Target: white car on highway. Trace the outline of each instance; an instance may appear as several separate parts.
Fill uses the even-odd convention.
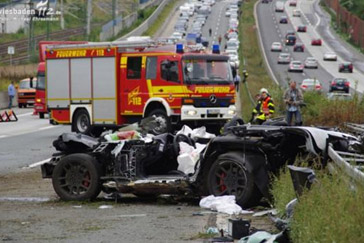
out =
[[[291,62],[291,55],[288,53],[280,53],[278,57],[278,59],[277,63],[280,64],[286,64]]]
[[[295,72],[293,71],[303,72],[304,66],[302,62],[298,60],[294,60],[296,61],[291,61],[291,63],[289,65],[288,72]]]
[[[271,51],[278,51],[278,52],[282,51],[282,44],[279,42],[273,42],[271,47]]]
[[[304,79],[301,84],[300,87],[303,91],[321,91],[322,87],[322,86],[319,80],[318,79],[314,79],[308,78],[309,79]]]
[[[183,33],[177,32],[175,32],[169,37],[177,40],[181,40],[183,37]]]
[[[232,67],[239,68],[240,62],[240,61],[237,55],[235,55],[231,54],[230,56],[229,54],[229,62]]]
[[[318,60],[317,62],[316,58],[312,57],[307,57],[304,64],[305,68],[313,68],[317,69],[318,67]]]
[[[325,52],[323,58],[324,61],[337,61],[337,57],[336,53],[332,52]]]
[[[301,15],[301,11],[298,9],[294,9],[293,12],[293,17],[300,17]]]

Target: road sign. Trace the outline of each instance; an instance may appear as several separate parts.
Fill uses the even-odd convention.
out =
[[[8,54],[10,55],[14,55],[15,54],[15,50],[14,46],[8,46]]]

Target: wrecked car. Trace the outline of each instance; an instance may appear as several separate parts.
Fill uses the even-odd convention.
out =
[[[73,133],[61,135],[53,144],[60,153],[55,153],[50,161],[42,165],[42,178],[52,178],[53,188],[62,200],[88,200],[96,198],[101,191],[107,192],[130,193],[140,196],[166,194],[188,194],[200,196],[211,195],[219,196],[224,195],[235,195],[237,203],[244,207],[255,205],[263,197],[270,198],[269,189],[272,174],[277,173],[284,165],[293,163],[298,155],[310,155],[324,157],[329,141],[337,151],[350,151],[352,143],[359,143],[358,139],[348,134],[311,127],[296,127],[242,124],[225,128],[224,134],[210,140],[200,154],[193,173],[187,174],[177,170],[178,166],[177,158],[180,148],[180,142],[184,142],[194,146],[196,141],[185,135],[162,134],[151,138],[149,140],[133,139],[118,141],[107,141]]]

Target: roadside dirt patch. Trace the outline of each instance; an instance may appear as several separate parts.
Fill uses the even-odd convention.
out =
[[[102,194],[95,202],[68,202],[60,201],[53,190],[51,180],[42,180],[39,168],[21,170],[20,172],[0,176],[0,240],[16,242],[49,242],[53,241],[62,242],[181,242],[202,242],[201,236],[205,234],[208,227],[221,225],[221,222],[226,222],[230,216],[218,214],[199,208],[198,201],[172,198],[141,199],[129,194],[125,195],[118,201],[104,199]],[[248,215],[238,216],[252,221],[252,227],[273,232],[274,228],[270,220],[265,217],[256,218]],[[44,202],[37,201],[36,199],[48,199]],[[5,198],[13,198],[7,202]]]

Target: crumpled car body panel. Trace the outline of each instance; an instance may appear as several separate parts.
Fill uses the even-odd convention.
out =
[[[104,187],[112,188],[121,192],[140,194],[154,194],[158,193],[168,194],[189,193],[201,195],[207,195],[206,184],[207,175],[213,163],[222,155],[228,153],[241,160],[242,166],[254,176],[254,183],[262,195],[269,198],[270,173],[277,173],[282,166],[293,163],[299,154],[311,154],[315,156],[322,156],[325,152],[328,141],[333,142],[340,151],[348,151],[350,143],[360,143],[357,138],[348,134],[311,127],[258,126],[242,125],[229,128],[225,134],[212,139],[201,153],[200,158],[195,167],[195,173],[187,175],[178,171],[177,156],[174,145],[174,135],[164,134],[155,137],[151,143],[140,140],[125,140],[116,155],[111,153],[120,142],[102,142],[84,135],[74,134],[63,134],[53,145],[62,153],[57,155],[49,162],[42,166],[43,178],[51,178],[53,169],[62,158],[72,153],[86,153],[91,155],[102,165],[103,171],[102,179]]]

